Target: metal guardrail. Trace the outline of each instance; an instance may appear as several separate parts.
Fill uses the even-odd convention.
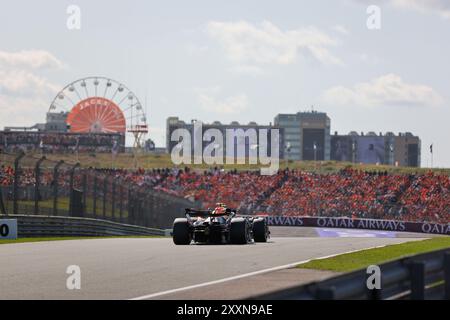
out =
[[[389,300],[410,299],[414,300],[443,299],[450,300],[450,248],[404,258],[380,265],[381,273],[381,289],[369,290],[366,285],[369,275],[365,270],[360,270],[324,280],[277,291],[249,298],[257,300],[308,300]]]
[[[112,236],[165,236],[164,230],[125,224],[103,220],[87,218],[44,216],[8,215],[7,219],[17,219],[18,223],[18,238],[29,237],[58,237],[75,236],[79,237]]]

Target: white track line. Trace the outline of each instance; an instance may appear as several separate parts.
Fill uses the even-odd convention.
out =
[[[381,245],[379,246],[371,247],[349,251],[330,255],[317,258],[313,258],[280,266],[270,268],[248,273],[244,274],[221,279],[203,283],[170,290],[164,291],[159,292],[138,297],[130,299],[128,300],[145,300],[166,295],[180,292],[203,287],[222,283],[243,278],[285,269],[296,267],[298,265],[303,264],[309,262],[313,260],[318,260],[330,258],[341,255],[367,250],[385,247],[386,245]]]

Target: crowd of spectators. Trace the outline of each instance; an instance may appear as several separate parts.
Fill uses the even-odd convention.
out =
[[[19,182],[18,187],[26,187],[35,186],[36,182],[36,177],[34,169],[28,168],[24,169],[22,168],[20,172],[19,178]],[[0,186],[6,187],[8,186],[12,186],[14,181],[14,167],[2,165],[0,168]],[[45,186],[51,186],[54,180],[53,175],[53,171],[49,170],[41,170],[40,175],[40,185]],[[69,177],[70,171],[65,169],[59,171],[58,176],[58,185],[64,187],[68,186]]]
[[[264,176],[255,171],[224,171],[217,168],[202,172],[185,168],[184,170],[172,169],[156,169],[147,171],[113,170],[103,171],[104,174],[122,178],[127,182],[146,188],[201,202],[205,208],[214,206],[215,202],[223,202],[245,213],[255,213],[277,215],[322,216],[347,216],[363,218],[390,219],[414,221],[431,221],[443,223],[450,222],[450,176],[430,173],[424,174],[389,174],[385,172],[370,172],[348,169],[336,173],[324,174],[300,171],[282,171],[272,176]]]
[[[253,213],[275,215],[300,216],[343,216],[361,218],[390,219],[422,222],[426,221],[444,223],[450,223],[450,176],[443,174],[436,174],[431,172],[424,174],[392,174],[385,172],[370,172],[348,169],[339,172],[326,174],[291,170],[283,170],[272,176],[264,176],[255,171],[226,171],[216,168],[205,171],[171,168],[173,169],[134,170],[112,169],[94,170],[99,177],[120,178],[123,183],[137,186],[145,190],[153,190],[199,202],[206,208],[211,207],[218,202],[223,202],[247,214]],[[13,184],[14,169],[3,165],[0,169],[0,187]],[[35,183],[34,170],[22,170],[20,181],[20,186],[29,186]],[[53,181],[52,171],[42,173],[41,185],[51,185]],[[59,184],[68,183],[69,171],[61,171]]]
[[[448,175],[436,175],[432,173],[421,175],[412,174],[408,175],[389,174],[385,172],[367,172],[355,170],[344,170],[338,173],[325,174],[297,171],[292,171],[283,186],[275,191],[264,203],[266,212],[270,214],[316,216],[348,216],[362,218],[393,219],[407,221],[431,221],[443,223],[450,223],[450,179]]]

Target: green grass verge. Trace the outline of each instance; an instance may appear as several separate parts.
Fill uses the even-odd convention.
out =
[[[38,205],[40,214],[46,215],[47,214],[52,215],[53,203],[53,199],[38,201]],[[31,200],[19,200],[18,203],[19,209],[19,213],[29,211],[33,212],[35,203]],[[69,197],[58,197],[57,208],[59,210],[69,211],[70,201]],[[96,219],[103,219],[103,199],[99,198],[96,203]],[[93,215],[94,202],[92,197],[86,197],[86,214]],[[112,203],[108,201],[105,207],[105,217],[108,218],[113,216],[112,209]],[[6,201],[6,208],[8,212],[13,212],[13,201]],[[120,216],[119,204],[117,202],[114,212],[114,217],[119,218]],[[122,209],[122,219],[126,219],[128,216],[128,212],[126,209]]]
[[[374,264],[379,264],[404,257],[409,255],[413,255],[422,253],[446,248],[450,248],[450,237],[439,237],[431,239],[404,243],[403,244],[391,245],[385,247],[365,250],[352,253],[344,254],[329,258],[323,259],[318,259],[296,266],[300,268],[335,271],[336,272],[347,272],[361,269]]]
[[[27,243],[33,242],[56,241],[78,240],[99,239],[125,238],[163,238],[166,236],[109,236],[105,237],[51,237],[29,238],[21,238],[14,240],[0,240],[0,245],[3,244]]]

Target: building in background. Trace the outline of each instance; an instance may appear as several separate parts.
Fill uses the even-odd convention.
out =
[[[205,131],[211,128],[219,129],[225,138],[227,129],[241,129],[246,130],[250,128],[259,129],[271,129],[275,128],[280,130],[279,146],[281,159],[298,160],[314,160],[318,161],[329,160],[371,164],[382,164],[400,166],[421,167],[421,139],[409,132],[396,134],[389,132],[384,134],[372,132],[360,133],[353,131],[348,134],[340,135],[336,132],[330,136],[330,118],[323,112],[312,111],[310,112],[299,112],[295,114],[278,114],[274,120],[274,125],[259,125],[254,122],[244,125],[235,121],[229,124],[223,124],[217,121],[210,124],[203,124],[202,136]],[[185,128],[189,130],[193,144],[194,119],[189,124],[176,117],[171,117],[167,119],[166,148],[169,153],[178,142],[170,141],[171,133],[178,128]],[[245,145],[246,158],[251,147],[247,140],[240,143]],[[238,141],[234,141],[234,148],[237,148]],[[203,148],[211,142],[203,142]]]
[[[323,112],[312,111],[310,112],[299,112],[295,114],[278,114],[275,118],[274,122],[275,126],[279,127],[284,129],[284,147],[286,157],[290,160],[330,160],[330,118]]]
[[[231,147],[225,143],[227,129],[235,131],[241,129],[245,132],[249,129],[254,129],[259,133],[259,129],[266,129],[268,133],[267,136],[268,155],[272,155],[271,142],[271,129],[279,129],[279,139],[275,141],[278,145],[280,159],[284,158],[283,149],[284,131],[278,127],[271,124],[267,125],[259,125],[255,122],[251,122],[247,124],[241,124],[235,120],[229,124],[224,124],[218,121],[215,121],[211,123],[202,123],[202,133],[194,133],[194,125],[197,120],[192,120],[189,122],[182,121],[177,117],[169,117],[166,122],[166,149],[168,153],[171,153],[173,148],[178,144],[178,141],[171,141],[172,133],[177,129],[186,129],[190,132],[192,150],[194,147],[194,138],[196,134],[203,137],[205,132],[209,129],[217,129],[222,133],[224,140],[224,149],[223,151],[224,157],[227,153],[227,147]],[[244,146],[245,154],[245,158],[248,158],[251,149],[258,151],[260,135],[258,134],[256,144],[252,145],[249,137],[245,137],[245,141],[238,141],[238,139],[234,139],[233,144],[234,154],[237,154],[238,145]],[[201,150],[203,151],[205,147],[211,144],[211,141],[203,141]]]
[[[340,135],[336,132],[331,138],[331,160],[352,162],[356,163],[377,164],[383,164],[401,166],[420,167],[420,158],[421,142],[419,138],[410,133],[400,133],[396,135],[390,131],[385,134],[372,132],[357,134],[359,133],[353,131],[346,135]]]
[[[393,137],[394,144],[393,153],[394,161],[389,164],[394,164],[400,166],[421,167],[421,141],[419,137],[414,135],[409,132],[404,133],[400,133],[396,136]]]

